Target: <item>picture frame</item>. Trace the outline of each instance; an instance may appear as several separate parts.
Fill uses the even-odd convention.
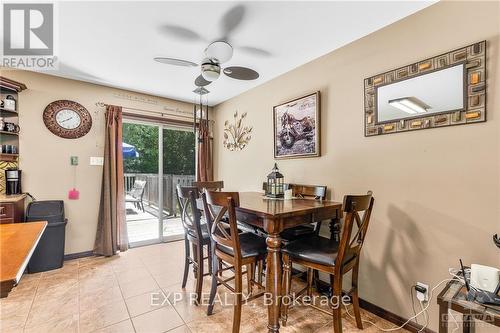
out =
[[[319,157],[321,152],[320,139],[320,130],[321,126],[320,119],[320,91],[314,92],[280,104],[273,107],[273,124],[274,146],[274,159],[281,159],[304,158],[309,157]]]
[[[417,62],[366,78],[364,82],[364,136],[368,137],[427,129],[487,122],[486,111],[487,84],[486,77],[486,56],[487,46],[486,41],[481,41],[429,58]],[[420,90],[413,89],[402,92],[393,89],[401,98],[394,99],[381,97],[381,91],[413,82],[421,81],[454,69],[459,69],[460,77],[453,80],[435,80],[434,86],[429,82],[412,86],[427,87],[432,87],[427,89],[431,93],[425,94]],[[401,106],[393,108],[395,101],[402,105],[401,100],[414,106],[409,111],[415,111],[415,105],[422,110],[413,114],[407,111],[405,116],[384,118],[379,106],[390,105],[392,112],[400,112]],[[462,102],[458,105],[451,103],[449,108],[440,107],[440,100],[435,96],[457,96],[454,100]],[[461,94],[451,94],[452,89],[457,87]]]

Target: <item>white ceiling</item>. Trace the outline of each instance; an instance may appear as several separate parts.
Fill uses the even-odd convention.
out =
[[[57,55],[62,64],[58,70],[50,74],[186,101],[194,101],[194,78],[199,75],[199,68],[174,67],[153,61],[153,57],[166,56],[198,62],[202,59],[204,48],[221,34],[220,20],[228,10],[235,6],[237,2],[59,2]],[[302,2],[287,1],[283,2],[243,2],[245,13],[243,20],[230,35],[230,41],[235,47],[234,56],[226,66],[247,66],[261,73],[259,79],[252,81],[240,81],[223,76],[207,87],[212,92],[208,95],[209,105],[215,105],[290,70],[407,16],[430,5],[435,1]],[[184,40],[162,31],[163,25],[180,26],[192,30],[201,36],[203,40]],[[270,52],[270,56],[256,55],[237,48],[239,46],[257,47]]]

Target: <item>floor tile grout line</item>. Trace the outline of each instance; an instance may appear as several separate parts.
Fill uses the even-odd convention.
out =
[[[30,316],[33,305],[36,295],[38,292],[39,285],[41,281],[38,281],[35,291],[34,295],[33,296],[30,305],[30,309],[29,307],[28,313],[24,321],[24,323],[22,327],[23,331],[25,330],[29,317]],[[39,280],[41,280],[42,276],[42,274],[40,274],[40,276]]]
[[[130,320],[132,327],[135,333],[136,332],[137,332],[129,310],[123,293],[122,288],[119,282],[118,281],[118,277],[115,275],[118,273],[116,273],[113,268],[113,272],[114,276],[117,281],[118,286],[120,290],[121,296],[122,294],[122,299],[125,305],[125,307],[127,311],[129,317],[128,320]]]

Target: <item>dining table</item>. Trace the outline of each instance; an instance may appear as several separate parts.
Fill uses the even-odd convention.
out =
[[[268,333],[279,333],[280,307],[282,276],[282,267],[281,254],[282,240],[280,235],[284,230],[300,225],[329,220],[331,237],[338,239],[340,231],[340,220],[342,216],[342,203],[333,201],[298,198],[286,199],[265,197],[263,193],[255,192],[239,192],[239,206],[235,208],[238,222],[242,222],[261,229],[267,234],[266,240],[267,248],[266,271],[266,291],[268,299]]]
[[[36,247],[42,236],[47,225],[47,221],[40,221],[38,222],[0,224],[0,298],[6,297],[13,288],[17,285],[23,274]]]

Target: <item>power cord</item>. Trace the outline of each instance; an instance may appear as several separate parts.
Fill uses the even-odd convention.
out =
[[[416,318],[423,313],[426,312],[430,305],[434,290],[436,289],[445,282],[451,281],[455,279],[444,279],[431,289],[429,295],[429,299],[426,306],[422,308],[422,310],[418,313],[410,318],[401,325],[399,326],[387,329],[382,328],[370,321],[365,319],[362,319],[362,323],[363,322],[370,324],[374,326],[381,331],[388,332],[394,331],[398,330],[402,328],[406,325],[412,320]],[[348,315],[353,319],[355,319],[353,315],[348,311],[347,305],[344,304],[344,306]],[[420,331],[423,331],[426,327],[427,326],[423,326]],[[426,325],[428,324],[427,322]]]
[[[412,306],[413,313],[415,317],[415,321],[418,325],[418,320],[416,311],[414,303],[414,298],[413,291],[416,286],[417,285],[414,285],[410,287],[410,299]]]
[[[419,300],[420,306],[422,311],[424,315],[425,321],[425,326],[424,324],[418,332],[422,332],[427,326],[429,322],[429,316],[426,309],[424,309],[424,306],[423,301]]]

